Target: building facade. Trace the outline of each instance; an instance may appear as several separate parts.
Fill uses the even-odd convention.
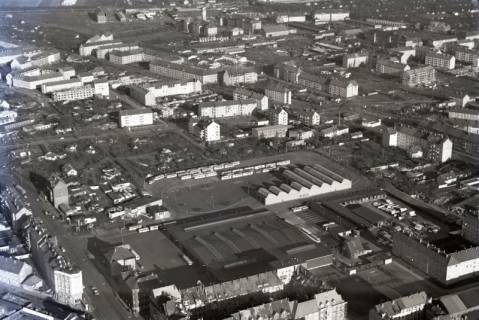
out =
[[[435,68],[442,69],[451,70],[455,68],[455,57],[451,55],[439,53],[432,52],[428,52],[425,56],[425,64],[431,66]]]
[[[119,124],[121,128],[151,125],[153,124],[153,111],[146,109],[142,110],[124,110],[120,111],[119,116]]]
[[[205,102],[201,103],[198,107],[198,114],[200,118],[208,117],[213,119],[218,118],[222,118],[238,116],[250,116],[257,107],[257,101],[253,99],[247,99],[245,100],[230,100],[209,102]]]
[[[263,110],[268,110],[269,106],[269,104],[268,106],[269,101],[268,97],[264,95],[245,88],[236,88],[233,93],[233,99],[236,100],[240,100],[253,99],[257,101],[257,108],[260,110],[265,111]]]
[[[436,73],[435,69],[431,66],[426,66],[422,67],[419,67],[405,71],[403,72],[402,77],[402,84],[408,86],[413,87],[421,85],[430,85],[436,81]]]
[[[268,98],[270,101],[282,104],[287,104],[287,105],[291,104],[292,98],[292,91],[285,87],[279,86],[275,86],[273,87],[269,87],[265,88],[265,94]]]
[[[203,69],[201,68],[173,63],[158,60],[150,63],[150,71],[161,75],[167,77],[175,79],[184,80],[192,80],[190,79],[199,80],[203,84],[213,84],[218,83],[218,72],[216,71]]]

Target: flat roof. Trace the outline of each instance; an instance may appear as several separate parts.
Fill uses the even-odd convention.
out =
[[[470,248],[475,247],[475,245],[471,242],[467,240],[460,235],[458,235],[452,234],[454,235],[449,235],[448,237],[435,240],[434,240],[429,243],[442,250],[447,254],[449,254],[464,250]]]

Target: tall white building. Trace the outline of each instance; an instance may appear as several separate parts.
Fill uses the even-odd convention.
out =
[[[288,125],[288,112],[283,108],[279,108],[277,109],[272,111],[271,119],[272,125]]]
[[[430,53],[426,53],[425,60],[425,64],[431,66],[435,68],[450,70],[455,68],[455,58],[454,56],[441,53],[429,52]]]
[[[363,65],[367,64],[369,56],[367,52],[363,51],[364,52],[352,53],[347,53],[343,55],[343,67],[346,68],[356,68],[362,65]]]
[[[83,284],[82,271],[77,269],[70,268],[68,269],[58,269],[54,270],[54,283],[55,285],[54,289],[55,295],[56,300],[62,303],[69,305],[76,305],[80,303],[82,299],[83,293]]]
[[[190,128],[190,132],[196,135],[205,142],[213,142],[221,140],[220,125],[213,120],[207,119],[191,119],[189,124]]]
[[[292,100],[292,92],[288,88],[278,85],[274,86],[272,86],[265,88],[265,94],[268,98],[270,101],[282,104],[291,104]]]

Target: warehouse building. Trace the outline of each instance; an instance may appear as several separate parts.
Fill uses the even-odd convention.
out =
[[[302,168],[294,167],[296,168],[287,169],[282,172],[282,176],[286,182],[276,186],[272,186],[268,188],[262,187],[257,190],[258,194],[265,205],[269,205],[312,197],[332,192],[349,189],[353,186],[351,180],[347,179],[328,169],[322,166],[317,164]]]

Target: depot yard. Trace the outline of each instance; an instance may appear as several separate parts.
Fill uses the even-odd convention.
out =
[[[222,181],[217,176],[200,179],[181,180],[177,178],[164,179],[150,184],[145,184],[144,188],[154,195],[164,199],[165,206],[169,208],[174,218],[196,215],[213,210],[219,210],[242,205],[247,205],[253,208],[264,206],[256,196],[256,192],[259,187],[273,185],[280,181],[273,171],[269,173],[260,173]],[[371,182],[353,170],[339,166],[315,152],[296,152],[287,154],[241,161],[238,168],[284,160],[290,160],[291,165],[311,165],[318,163],[351,180],[353,190],[367,188]]]

